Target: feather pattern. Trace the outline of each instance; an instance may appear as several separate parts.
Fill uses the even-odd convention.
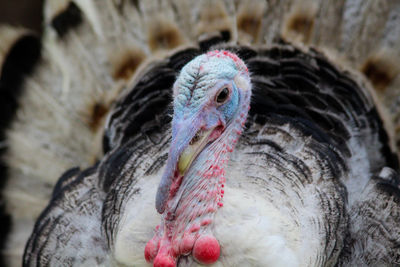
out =
[[[20,266],[25,244],[29,237],[23,258],[23,266],[64,266],[146,266],[144,248],[160,219],[154,207],[156,188],[167,160],[171,139],[172,87],[183,66],[199,55],[215,49],[230,51],[244,61],[250,72],[252,87],[251,107],[245,128],[226,168],[224,206],[216,214],[210,230],[221,244],[221,254],[215,266],[392,266],[400,263],[399,211],[400,181],[396,143],[399,139],[400,107],[398,58],[400,41],[399,4],[395,1],[252,1],[145,1],[49,1],[44,4],[44,34],[40,58],[31,74],[24,79],[18,109],[6,133],[5,163],[8,167],[8,179],[3,192],[7,210],[12,216],[12,228],[4,253],[8,266]],[[0,59],[5,58],[1,78],[5,80],[8,49],[16,46],[26,32],[18,31],[9,38],[11,45],[0,49]],[[178,259],[178,266],[198,266],[189,254]]]

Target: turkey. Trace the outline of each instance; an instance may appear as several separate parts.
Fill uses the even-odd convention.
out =
[[[400,2],[367,0],[297,1],[205,1],[173,0],[167,1],[47,0],[44,4],[43,36],[40,40],[28,30],[6,26],[0,27],[1,93],[5,104],[2,112],[5,150],[2,159],[7,170],[1,195],[11,222],[2,252],[6,266],[80,266],[394,266],[400,264],[400,185],[398,149],[400,145],[400,68]]]

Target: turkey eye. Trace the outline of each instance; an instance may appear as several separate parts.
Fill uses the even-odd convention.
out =
[[[227,99],[229,95],[229,89],[225,87],[225,88],[222,89],[218,94],[216,98],[216,102],[222,104],[220,103],[224,103]]]

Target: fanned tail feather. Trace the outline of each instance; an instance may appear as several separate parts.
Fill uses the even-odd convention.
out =
[[[35,57],[25,59],[36,67],[21,83],[2,89],[2,95],[18,89],[21,93],[11,97],[19,104],[11,123],[1,127],[7,128],[5,140],[0,145],[7,147],[2,157],[8,169],[1,179],[6,182],[3,192],[6,213],[11,215],[11,229],[3,253],[9,266],[20,266],[24,246],[39,213],[46,205],[51,195],[52,188],[62,173],[74,166],[85,168],[95,163],[102,155],[103,128],[110,108],[119,95],[131,82],[133,77],[154,60],[181,48],[193,46],[200,40],[218,40],[252,46],[269,46],[277,42],[292,42],[299,46],[311,46],[326,52],[332,61],[353,71],[363,73],[365,81],[372,84],[382,107],[386,107],[386,119],[393,127],[393,141],[400,147],[400,37],[400,1],[351,0],[267,1],[256,0],[247,2],[236,0],[212,1],[186,1],[182,0],[160,1],[155,0],[137,1],[47,0],[44,5],[44,34],[41,41],[41,55],[37,64]],[[24,60],[18,62],[11,56],[13,49],[18,49],[21,54],[25,47],[17,48],[21,43],[36,44],[36,54],[39,50],[39,40],[27,31],[19,28],[0,27],[0,66],[2,82],[9,78],[9,61],[17,62],[21,67],[13,73],[27,73],[23,66]]]

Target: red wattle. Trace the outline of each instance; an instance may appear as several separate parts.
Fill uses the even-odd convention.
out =
[[[220,255],[220,246],[218,242],[213,236],[207,235],[206,236],[202,236],[197,239],[194,245],[193,250],[193,255],[196,260],[203,264],[209,264],[213,263],[217,261]]]
[[[154,267],[176,267],[176,263],[174,259],[171,257],[164,254],[160,255],[157,255],[157,256],[154,261],[153,266]]]
[[[151,262],[152,262],[157,255],[159,248],[159,238],[155,238],[157,237],[155,236],[147,243],[145,249],[145,253],[144,251],[146,261],[150,263]]]
[[[192,250],[193,246],[195,242],[195,238],[194,235],[190,234],[188,234],[183,238],[180,249],[180,253],[183,255],[189,255]]]

